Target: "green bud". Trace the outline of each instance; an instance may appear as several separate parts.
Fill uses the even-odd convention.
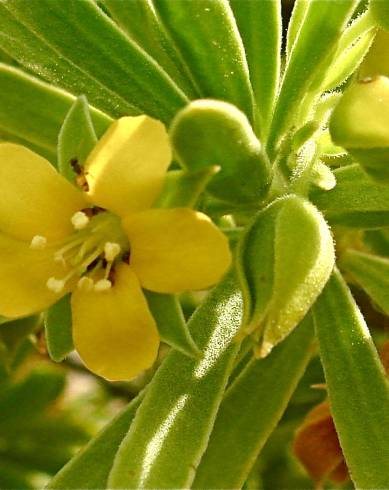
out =
[[[352,86],[346,91],[332,114],[329,129],[334,143],[345,148],[361,165],[368,174],[375,179],[389,182],[389,78],[382,76],[374,78],[363,79]]]
[[[251,334],[259,343],[257,351],[260,356],[265,356],[296,327],[306,314],[327,282],[334,265],[335,257],[333,240],[327,224],[319,211],[304,198],[294,195],[289,195],[275,201],[266,208],[258,213],[252,225],[248,229],[238,247],[238,261],[237,268],[244,299],[244,316],[240,336]]]
[[[191,103],[184,109],[177,114],[170,128],[170,134],[175,156],[182,166],[192,172],[216,165],[220,166],[220,171],[212,179],[208,185],[207,190],[215,197],[224,201],[236,203],[254,203],[263,199],[268,191],[271,180],[271,172],[270,165],[245,115],[234,106],[228,103],[214,100],[199,100]]]
[[[389,59],[388,55],[389,33],[383,30],[378,30],[373,43],[367,55],[364,59],[359,70],[359,78],[374,77],[380,75],[389,76]]]

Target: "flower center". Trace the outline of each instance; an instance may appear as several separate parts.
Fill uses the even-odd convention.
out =
[[[129,242],[121,226],[120,218],[109,212],[95,208],[77,212],[72,216],[71,221],[75,231],[65,239],[58,243],[48,244],[46,237],[37,235],[33,237],[30,245],[32,249],[41,250],[47,247],[52,251],[55,261],[62,264],[66,272],[64,277],[49,277],[47,281],[47,288],[56,293],[63,291],[68,282],[78,277],[77,286],[84,290],[107,291],[112,285],[112,277],[113,267],[115,263],[128,257],[129,247]]]

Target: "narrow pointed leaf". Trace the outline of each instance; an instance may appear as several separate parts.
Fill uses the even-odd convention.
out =
[[[10,0],[0,4],[0,32],[5,43],[2,48],[19,62],[49,81],[68,90],[76,95],[85,94],[93,105],[116,117],[133,113],[139,110],[167,123],[178,109],[186,104],[187,99],[170,78],[152,58],[127,37],[97,5],[93,0],[69,0],[65,3],[61,0],[43,0],[32,3],[28,0]],[[14,23],[17,29],[24,29],[25,42],[16,31],[18,43],[14,43],[9,34],[10,27],[14,28]]]
[[[184,354],[190,357],[199,358],[201,354],[192,337],[187,325],[179,302],[176,296],[172,295],[167,295],[146,291],[145,293],[150,310],[157,324],[158,331],[162,341]]]
[[[249,68],[251,82],[253,89],[259,121],[258,121],[261,140],[264,142],[272,114],[274,102],[278,89],[280,72],[281,50],[281,33],[282,29],[281,6],[281,0],[258,1],[232,0],[230,2],[243,42]]]
[[[73,166],[82,167],[87,157],[97,142],[97,137],[95,132],[90,114],[87,100],[85,96],[80,96],[75,101],[68,113],[61,128],[58,138],[58,168],[61,174],[65,176],[70,181],[74,184],[77,174]]]
[[[302,99],[314,81],[317,74],[332,58],[335,53],[337,43],[359,0],[344,0],[338,3],[331,0],[314,0],[309,2],[295,42],[286,66],[278,100],[275,109],[270,135],[269,145],[272,150],[288,129],[296,123],[296,117]]]
[[[46,489],[59,490],[88,490],[103,489],[107,488],[107,481],[116,453],[121,442],[128,431],[132,421],[144,395],[140,394],[95,437],[68,462],[47,485]]]
[[[290,20],[288,25],[287,34],[286,51],[288,58],[290,55],[297,38],[305,16],[308,10],[309,5],[309,1],[305,0],[295,0]]]
[[[323,213],[330,224],[339,224],[345,226],[365,229],[389,226],[389,187],[378,183],[372,180],[364,171],[359,164],[353,164],[333,171],[337,184],[334,188],[328,191],[312,190],[310,197],[312,201]]]
[[[300,378],[304,372],[311,355],[313,336],[312,318],[308,316],[296,330],[265,359],[251,359],[227,391],[219,410],[207,449],[202,459],[192,488],[208,488],[229,489],[242,487],[260,451],[281,417]]]
[[[8,133],[32,145],[36,149],[40,147],[54,155],[56,155],[58,134],[65,118],[76,98],[68,93],[45,83],[16,68],[0,63],[0,133],[3,129]],[[108,116],[90,106],[90,113],[96,133],[100,137],[112,121]]]
[[[196,468],[205,449],[238,347],[238,343],[231,343],[240,323],[241,315],[241,298],[234,280],[229,276],[214,290],[191,318],[189,327],[196,343],[203,352],[203,359],[193,360],[175,351],[170,353],[148,387],[144,401],[139,409],[129,432],[120,447],[109,481],[109,488],[188,488],[193,480]]]
[[[72,334],[72,322],[70,302],[70,295],[65,296],[52,306],[46,312],[44,324],[45,326],[45,333],[48,352],[50,356],[54,361],[59,362],[63,360],[74,348]]]
[[[117,0],[103,0],[103,4],[108,10],[110,14],[117,24],[163,68],[183,91],[192,99],[199,97],[191,80],[184,62],[181,59],[172,41],[166,33],[163,26],[159,20],[154,9],[151,1],[145,0],[133,0],[129,1]]]
[[[384,489],[389,487],[389,386],[385,373],[365,322],[347,286],[339,273],[335,271],[313,309],[314,318],[333,416],[344,455],[356,488]]]
[[[353,250],[348,250],[341,256],[341,267],[352,275],[357,282],[366,292],[377,305],[384,311],[386,315],[389,315],[389,259]]]
[[[248,118],[252,120],[254,114],[252,89],[250,84],[249,73],[242,41],[230,6],[227,0],[202,0],[198,2],[183,0],[154,0],[154,4],[159,17],[185,60],[194,81],[202,97],[221,99],[234,104],[246,114]]]

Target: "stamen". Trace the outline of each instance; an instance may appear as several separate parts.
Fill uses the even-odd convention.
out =
[[[90,221],[88,216],[83,212],[81,211],[77,211],[71,218],[71,222],[76,230],[80,230],[86,227]]]
[[[53,277],[50,277],[47,282],[46,285],[48,289],[55,293],[60,293],[63,289],[65,285],[65,281],[64,280],[60,280]]]
[[[92,279],[89,277],[84,276],[78,281],[77,285],[79,289],[84,291],[87,292],[91,291],[94,287],[94,283]]]
[[[120,252],[121,248],[119,244],[114,242],[106,242],[104,246],[104,251],[106,260],[109,262],[113,262],[114,260]]]
[[[47,238],[43,236],[39,235],[35,235],[32,239],[31,241],[30,248],[36,250],[42,250],[46,247],[47,243]]]
[[[106,279],[102,279],[98,281],[97,281],[94,286],[94,290],[97,292],[101,292],[106,291],[110,289],[112,285],[111,281]]]

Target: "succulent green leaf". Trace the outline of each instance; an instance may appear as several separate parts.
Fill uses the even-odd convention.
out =
[[[5,139],[15,140],[31,148],[39,153],[45,153],[52,156],[52,161],[56,162],[56,157],[58,134],[66,116],[75,101],[75,97],[68,93],[43,82],[16,68],[0,63],[0,134],[6,130]],[[90,106],[90,113],[96,133],[100,137],[112,121],[108,116]]]
[[[181,306],[177,297],[173,295],[168,295],[156,293],[149,291],[145,291],[145,295],[151,312],[156,321],[158,330],[162,341],[166,343],[183,354],[193,358],[197,358],[201,357],[201,353],[193,339],[189,330],[182,311]]]
[[[374,40],[376,32],[373,28],[363,34],[354,44],[347,49],[341,52],[339,56],[335,59],[327,73],[322,87],[323,91],[332,90],[347,80],[355,71],[361,63],[368,52]]]
[[[202,351],[204,356],[200,359],[194,360],[176,351],[172,350],[148,386],[145,398],[138,410],[130,430],[120,446],[109,481],[109,488],[189,488],[194,478],[196,468],[205,449],[233,362],[239,345],[232,341],[240,324],[242,307],[241,298],[234,279],[228,275],[212,292],[191,318],[189,327],[194,340]]]
[[[347,286],[339,273],[335,271],[313,309],[315,323],[331,406],[332,413],[342,448],[355,488],[384,489],[389,487],[389,386],[385,373],[365,322]]]
[[[333,171],[337,184],[334,188],[328,191],[322,191],[317,189],[313,189],[310,195],[312,201],[323,213],[330,224],[339,224],[344,226],[365,229],[389,226],[389,189],[387,185],[383,185],[375,182],[366,174],[359,164],[352,164]]]
[[[264,197],[269,187],[271,179],[270,165],[245,115],[234,106],[228,103],[214,100],[199,100],[191,103],[184,109],[177,114],[170,128],[170,135],[176,158],[184,168],[194,172],[216,165],[220,166],[220,171],[212,178],[207,188],[211,194],[221,200],[240,203],[257,202]]]
[[[74,348],[72,334],[72,320],[70,302],[70,295],[66,295],[48,309],[45,315],[45,320],[44,322],[47,347],[49,355],[54,361],[59,362],[63,360]]]
[[[133,40],[143,49],[162,67],[189,98],[194,99],[199,97],[185,65],[172,41],[168,36],[163,26],[159,20],[151,1],[145,0],[133,0],[129,1],[117,0],[103,0],[102,3],[108,10],[110,14],[115,21],[123,30]]]
[[[49,483],[46,488],[48,490],[88,490],[103,489],[107,488],[107,481],[116,453],[121,442],[128,431],[137,410],[143,398],[143,394],[141,393],[95,437],[66,464]]]
[[[287,57],[290,57],[291,52],[298,36],[300,29],[302,25],[309,6],[309,1],[305,0],[295,0],[290,20],[288,26],[287,32],[286,49]]]
[[[389,259],[353,250],[348,250],[342,255],[340,264],[341,268],[351,274],[355,281],[359,284],[386,315],[389,315]]]
[[[115,117],[142,112],[168,123],[175,112],[187,102],[187,98],[155,61],[133,41],[129,39],[97,5],[93,0],[69,0],[65,2],[61,0],[42,0],[38,2],[27,0],[11,0],[0,3],[0,33],[2,40],[2,48],[22,65],[46,80],[76,95],[85,94],[93,105]]]
[[[302,22],[286,65],[285,72],[274,114],[269,140],[269,146],[272,151],[284,135],[297,121],[301,101],[310,88],[317,75],[332,58],[335,53],[339,39],[359,0],[346,0],[339,2],[331,0],[313,0],[308,3]]]
[[[370,10],[376,21],[379,26],[384,30],[389,31],[389,5],[386,1],[380,0],[370,0],[369,6]]]
[[[188,67],[201,97],[220,99],[233,104],[245,113],[252,122],[254,116],[253,95],[249,77],[249,72],[243,45],[231,8],[227,0],[202,0],[198,2],[183,0],[154,0],[154,6],[161,21],[180,52]]]
[[[319,161],[317,161],[314,166],[311,173],[311,184],[323,190],[327,191],[333,189],[336,185],[336,179],[333,173],[329,167],[323,163]]]
[[[61,128],[58,138],[58,168],[61,174],[65,176],[70,181],[74,184],[77,174],[75,164],[77,168],[82,167],[87,157],[97,142],[97,138],[89,110],[89,106],[85,96],[80,96],[75,101],[68,113]]]
[[[252,358],[227,391],[220,407],[207,449],[196,472],[196,477],[192,488],[213,488],[224,489],[241,488],[260,451],[281,417],[300,378],[304,372],[312,353],[313,329],[311,316],[307,316],[291,335],[267,357],[259,360]]]
[[[33,417],[40,414],[43,410],[61,394],[65,385],[65,373],[57,369],[44,367],[35,369],[19,382],[10,385],[3,389],[0,395],[0,408],[2,415],[0,419],[0,425],[7,425],[22,423],[25,418],[27,408],[29,417]]]
[[[220,171],[220,167],[214,165],[193,172],[185,170],[173,170],[168,172],[166,178],[164,187],[162,193],[154,205],[157,207],[169,208],[182,207],[186,207],[193,208],[197,202],[201,194],[205,189],[207,185],[214,175]]]
[[[275,98],[277,94],[280,74],[282,21],[281,14],[281,0],[260,1],[232,0],[230,2],[243,42],[246,54],[259,120],[258,123],[261,140],[265,141],[266,136],[272,115]]]
[[[238,251],[238,270],[245,301],[245,314],[242,332],[251,333],[262,338],[259,354],[265,356],[295,328],[311,307],[327,281],[334,265],[335,256],[333,240],[327,224],[318,210],[306,200],[296,195],[289,195],[275,201],[257,215],[253,223],[243,238]]]

